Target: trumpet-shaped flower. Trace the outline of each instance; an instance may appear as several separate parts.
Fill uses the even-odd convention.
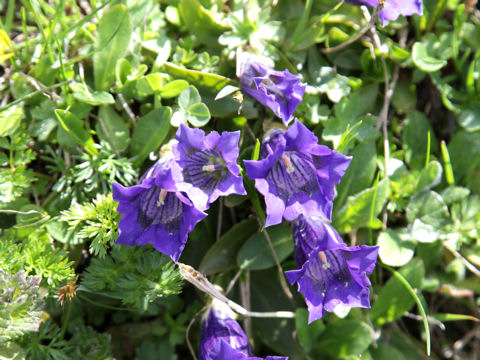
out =
[[[367,275],[371,273],[375,266],[378,253],[378,246],[359,246],[347,247],[333,227],[319,218],[302,216],[292,223],[292,227],[295,246],[295,254],[298,270],[287,271],[286,276],[291,284],[297,283],[299,292],[304,294],[309,313],[309,323],[323,316],[325,310],[331,312],[339,305],[351,308],[356,307],[370,308],[369,289],[370,282]]]
[[[212,307],[209,312],[202,325],[200,341],[199,356],[200,360],[263,360],[260,358],[253,356],[253,350],[246,335],[238,323],[232,317],[226,309],[225,310]],[[289,360],[285,357],[267,356],[265,360]]]
[[[332,203],[334,196],[334,186],[339,183],[351,160],[350,158],[319,144],[316,136],[301,123],[297,119],[287,131],[276,129],[266,136],[262,143],[259,161],[244,160],[245,166],[249,178],[254,179],[257,190],[264,195],[266,204],[267,212],[266,226],[280,224],[283,218],[289,221],[293,221],[302,214],[306,216],[321,216],[329,220],[331,219]]]
[[[388,0],[384,2],[384,8],[380,11],[379,16],[383,25],[388,24],[388,20],[395,21],[401,15],[406,16],[410,16],[414,14],[423,15],[423,9],[422,0]],[[377,7],[378,5],[378,0],[346,0],[346,2],[355,5],[359,6],[364,5],[368,6]]]
[[[277,71],[267,66],[257,57],[248,53],[242,53],[236,61],[239,62],[238,69],[238,74],[242,89],[249,95],[273,111],[275,115],[282,119],[286,126],[293,118],[293,114],[298,104],[301,103],[306,87],[301,81],[299,77],[290,73],[288,70],[281,71]]]
[[[124,187],[117,183],[113,183],[113,200],[120,202],[116,210],[122,215],[119,224],[119,237],[115,243],[125,245],[143,245],[150,243],[159,251],[169,256],[176,262],[180,256],[187,240],[188,234],[206,214],[195,207],[190,200],[177,189],[176,184],[181,177],[180,172],[172,158],[167,160],[160,160],[143,175],[139,185]]]
[[[191,128],[183,124],[178,129],[176,135],[177,142],[172,148],[176,161],[180,168],[184,179],[176,184],[178,189],[186,193],[198,209],[205,210],[220,196],[225,196],[231,194],[246,194],[243,184],[243,178],[239,175],[240,169],[236,162],[239,154],[238,143],[240,132],[224,132],[220,135],[213,130],[206,136],[202,130]]]

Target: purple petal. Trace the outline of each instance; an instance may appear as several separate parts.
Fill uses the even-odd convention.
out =
[[[240,169],[236,163],[239,153],[238,144],[240,132],[225,132],[221,135],[214,131],[205,136],[204,132],[198,129],[191,129],[182,124],[177,131],[176,138],[179,142],[173,146],[173,150],[177,164],[180,169],[180,180],[176,182],[178,190],[185,192],[199,210],[206,210],[210,204],[220,196],[226,196],[234,193],[239,194],[246,194],[243,184],[243,178],[239,175]]]
[[[390,0],[386,1],[383,9],[381,10],[379,15],[382,23],[384,25],[388,24],[388,20],[395,21],[401,15],[406,16],[410,16],[414,14],[423,15],[423,7],[422,0]],[[378,5],[378,0],[346,0],[346,2],[355,5],[359,6],[364,5],[375,7]]]
[[[115,183],[113,185],[113,191],[114,197],[119,203],[117,210],[121,215],[121,219],[119,223],[119,236],[116,243],[127,245],[143,245],[149,243],[153,244],[156,249],[170,256],[172,260],[177,261],[183,249],[188,238],[188,234],[200,220],[204,218],[206,214],[195,208],[190,200],[177,191],[175,173],[177,168],[172,159],[162,159],[149,169],[142,177],[141,184],[127,188]]]
[[[306,84],[301,83],[300,78],[292,74],[287,70],[281,71],[277,71],[263,64],[260,59],[251,54],[243,53],[241,58],[236,60],[240,62],[240,71],[239,76],[242,89],[249,95],[273,111],[275,115],[282,119],[286,126],[293,118],[293,114],[297,106],[302,100],[306,88]]]
[[[297,265],[300,269],[285,272],[290,284],[298,283],[298,292],[304,294],[309,313],[309,323],[323,316],[325,310],[332,312],[338,304],[350,307],[370,307],[369,298],[369,288],[370,282],[367,275],[373,271],[377,259],[378,247],[363,246],[359,247],[347,247],[333,227],[318,218],[300,216],[292,225],[295,249],[295,254]]]
[[[328,220],[331,220],[332,205],[334,194],[334,186],[339,182],[350,162],[351,158],[345,156],[326,147],[317,144],[318,139],[312,132],[297,120],[287,131],[277,129],[270,132],[263,141],[258,161],[245,160],[244,164],[249,178],[254,179],[257,190],[264,195],[267,208],[267,226],[280,223],[282,218],[292,222],[301,215],[310,216],[321,216]],[[278,212],[283,212],[282,216]]]

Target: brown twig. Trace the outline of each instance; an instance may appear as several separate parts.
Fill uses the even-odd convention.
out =
[[[280,283],[283,291],[287,297],[292,303],[295,307],[297,305],[296,304],[292,294],[285,279],[285,276],[279,260],[277,255],[270,237],[266,229],[264,227],[263,232],[263,233],[266,239],[272,254],[274,258],[275,262],[279,275]],[[257,218],[258,222],[259,220],[259,225],[262,226],[259,219]]]
[[[360,38],[367,32],[374,27],[375,23],[376,23],[379,12],[383,9],[384,5],[383,3],[379,2],[378,6],[375,9],[367,24],[355,35],[346,41],[336,46],[329,48],[320,50],[325,54],[329,54],[340,50],[346,47],[355,42]],[[364,8],[364,6],[361,7]]]

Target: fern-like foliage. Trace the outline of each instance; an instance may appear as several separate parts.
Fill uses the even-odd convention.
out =
[[[114,245],[110,254],[101,260],[94,258],[86,271],[81,285],[89,291],[100,292],[104,295],[121,300],[125,304],[130,304],[137,308],[146,310],[149,303],[160,297],[180,293],[182,285],[182,278],[172,261],[166,256],[154,250],[150,245],[138,247],[130,247],[118,245]]]
[[[0,138],[0,148],[6,149],[6,153],[0,152],[0,209],[4,205],[15,200],[23,195],[24,191],[29,188],[31,183],[36,180],[32,170],[28,169],[26,165],[36,158],[36,154],[28,147],[31,140],[26,134],[23,126],[14,132],[11,136]]]
[[[109,360],[114,358],[111,353],[110,334],[100,334],[91,328],[86,326],[81,325],[76,327],[73,335],[69,340],[65,340],[60,328],[54,323],[49,318],[46,322],[42,323],[38,332],[25,335],[20,342],[26,354],[26,359],[59,360],[83,360],[87,359],[94,360]]]
[[[7,272],[12,274],[24,270],[27,274],[32,275],[39,276],[46,281],[51,290],[63,283],[75,277],[74,270],[66,252],[62,249],[55,249],[52,245],[52,240],[45,231],[41,229],[34,231],[23,237],[15,229],[4,232],[4,237],[0,243],[0,268]]]
[[[62,212],[58,220],[68,223],[69,233],[71,237],[68,242],[75,244],[91,241],[90,249],[90,253],[98,256],[101,258],[105,257],[107,251],[113,243],[118,238],[118,223],[120,216],[116,210],[117,203],[113,200],[111,195],[102,195],[98,194],[96,198],[92,203],[88,202],[81,204],[74,204],[67,210]]]
[[[111,145],[106,142],[102,142],[96,146],[99,150],[97,155],[92,157],[91,155],[82,153],[72,156],[73,160],[75,161],[74,165],[69,165],[63,157],[60,149],[55,151],[51,147],[47,147],[46,151],[47,155],[41,158],[51,164],[46,166],[51,173],[57,173],[62,175],[52,189],[60,194],[61,198],[69,198],[74,202],[80,203],[94,197],[96,193],[107,193],[111,191],[111,185],[114,180],[124,185],[133,185],[137,177],[137,173],[132,164],[127,158],[119,158],[112,149]]]

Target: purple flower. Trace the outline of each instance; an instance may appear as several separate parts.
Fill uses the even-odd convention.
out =
[[[113,200],[120,202],[116,210],[122,215],[119,224],[119,237],[115,243],[125,245],[143,245],[150,243],[159,251],[169,256],[176,262],[180,256],[187,240],[188,234],[206,214],[194,207],[190,200],[177,190],[176,183],[181,175],[173,159],[160,160],[143,175],[139,185],[124,187],[117,183],[113,182]]]
[[[388,24],[388,20],[395,21],[401,15],[406,16],[410,16],[414,14],[423,15],[423,11],[422,0],[388,0],[384,2],[384,8],[380,11],[379,15],[383,26],[384,25]],[[346,0],[346,2],[355,5],[359,6],[364,5],[368,6],[377,7],[378,3],[378,0]]]
[[[238,144],[240,132],[224,132],[220,135],[213,130],[206,136],[203,130],[190,128],[182,123],[178,129],[175,137],[178,142],[172,149],[177,163],[181,170],[183,181],[177,182],[177,188],[181,191],[185,191],[196,207],[201,210],[206,210],[210,204],[220,196],[225,196],[231,194],[246,194],[243,184],[243,178],[239,175],[240,169],[236,162],[239,154]]]
[[[238,323],[231,317],[227,311],[212,307],[209,312],[202,325],[200,340],[199,356],[200,360],[263,360],[260,358],[253,356],[253,350],[246,335]],[[267,356],[265,360],[288,360],[288,357]]]
[[[370,281],[366,275],[371,273],[375,266],[378,253],[378,246],[357,246],[347,247],[333,227],[319,218],[302,216],[292,223],[293,236],[295,245],[295,254],[298,270],[287,271],[286,276],[291,284],[298,283],[298,289],[305,297],[309,313],[309,323],[322,317],[325,310],[331,312],[339,305],[343,305],[347,307],[370,307],[369,296]]]
[[[282,217],[291,222],[302,214],[306,216],[321,216],[331,221],[332,202],[334,197],[334,186],[339,183],[349,164],[351,159],[318,143],[317,137],[301,123],[297,119],[287,131],[276,129],[266,136],[262,143],[259,161],[244,161],[248,177],[255,180],[255,185],[259,192],[264,195],[267,210],[266,226],[282,223]]]
[[[292,74],[287,70],[281,71],[277,71],[263,64],[259,58],[249,53],[242,53],[236,61],[239,62],[238,73],[242,89],[249,95],[273,111],[275,115],[282,119],[286,127],[293,118],[293,114],[297,106],[302,100],[306,88],[306,84],[301,83],[300,78]]]

